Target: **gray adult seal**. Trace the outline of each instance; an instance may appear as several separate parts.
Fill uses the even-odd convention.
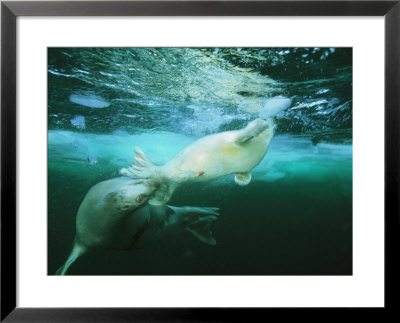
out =
[[[210,223],[216,220],[218,215],[218,208],[158,206],[151,206],[147,202],[160,187],[160,183],[153,180],[135,180],[125,177],[119,177],[101,182],[93,186],[87,193],[78,210],[76,218],[76,233],[72,250],[64,265],[57,270],[56,275],[64,275],[72,264],[82,255],[94,249],[102,248],[122,250],[134,249],[142,243],[154,241],[169,232],[175,232],[180,229],[188,231],[205,243],[215,246],[215,242],[209,227]]]

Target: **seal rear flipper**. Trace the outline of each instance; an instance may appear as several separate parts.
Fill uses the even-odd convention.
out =
[[[169,205],[166,206],[171,209],[173,211],[178,214],[185,214],[192,213],[208,215],[212,215],[219,216],[219,208],[215,207],[194,207],[190,206],[180,207],[176,207]]]
[[[217,244],[212,235],[212,232],[210,228],[210,224],[217,219],[219,215],[218,210],[220,209],[213,207],[192,207],[188,206],[182,207],[167,206],[174,212],[169,218],[169,224],[177,224],[186,230],[190,232],[201,241],[208,244],[213,245]]]
[[[72,250],[67,260],[64,265],[59,268],[56,272],[55,275],[65,275],[70,266],[75,262],[77,258],[78,258],[82,255],[87,252],[87,249],[79,244],[75,242]]]
[[[144,153],[144,152],[137,147],[135,147],[135,164],[127,168],[120,169],[120,174],[124,176],[136,179],[158,179],[159,176],[157,171],[159,167],[155,166],[150,160]]]
[[[216,241],[212,235],[212,233],[209,226],[211,222],[206,221],[193,224],[185,228],[186,230],[190,232],[201,241],[207,244],[212,245],[216,245]]]
[[[236,173],[234,179],[237,184],[241,186],[244,186],[249,184],[251,180],[251,176],[252,177],[250,172],[245,172],[243,173]]]

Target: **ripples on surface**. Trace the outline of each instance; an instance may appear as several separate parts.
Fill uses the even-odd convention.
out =
[[[277,116],[279,133],[305,133],[319,130],[352,128],[352,82],[351,49],[288,48],[284,49],[256,49],[224,48],[220,49],[192,48],[66,48],[49,50],[49,125],[51,129],[71,129],[70,121],[77,113],[86,117],[86,132],[107,133],[120,129],[132,132],[142,129],[164,130],[188,134],[201,135],[239,128],[258,115],[271,97],[284,96],[291,99],[292,105]],[[104,108],[100,112],[95,108]]]

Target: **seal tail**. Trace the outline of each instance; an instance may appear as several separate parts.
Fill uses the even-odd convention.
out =
[[[216,241],[213,236],[210,228],[210,224],[215,221],[216,221],[219,215],[218,208],[210,207],[192,207],[188,206],[184,207],[174,207],[168,205],[169,208],[174,211],[175,215],[178,217],[176,221],[179,221],[180,225],[187,231],[193,234],[197,238],[204,243],[211,245],[216,245]]]
[[[151,161],[144,153],[142,150],[135,146],[135,164],[127,168],[121,169],[120,174],[124,176],[136,179],[158,179],[158,174],[157,169],[160,167],[155,166]]]
[[[59,268],[56,272],[55,275],[65,275],[71,265],[75,262],[77,258],[84,254],[87,251],[86,248],[75,242],[71,252],[69,256],[64,265]]]

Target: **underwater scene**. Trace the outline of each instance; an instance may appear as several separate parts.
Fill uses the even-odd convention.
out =
[[[352,275],[352,48],[48,48],[48,275]]]

